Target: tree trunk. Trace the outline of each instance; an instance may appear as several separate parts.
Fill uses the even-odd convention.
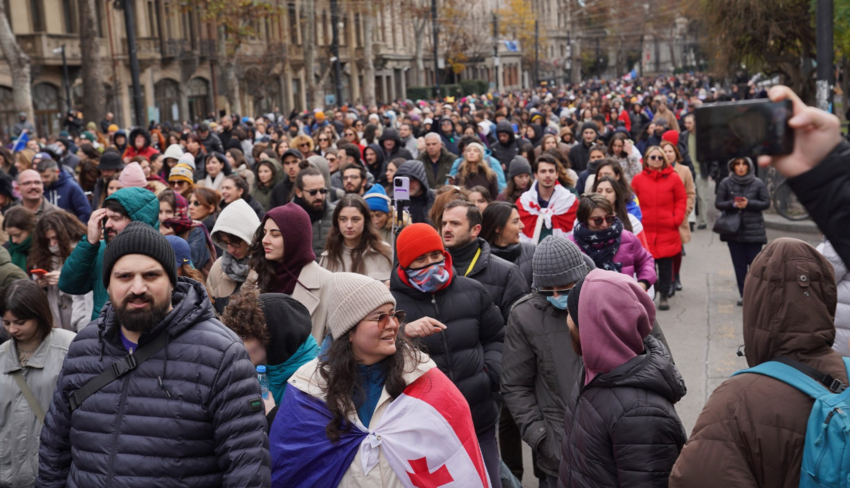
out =
[[[323,105],[322,96],[322,87],[316,84],[316,25],[315,2],[311,0],[302,2],[303,8],[302,13],[304,38],[301,40],[304,47],[305,80],[307,99],[308,103],[312,105],[309,109],[314,109]]]
[[[417,84],[419,86],[426,86],[425,73],[425,68],[423,54],[423,38],[427,22],[424,20],[415,19],[414,22],[414,55],[416,72],[415,72]]]
[[[238,51],[238,45],[234,47],[234,52],[232,56],[227,54],[227,40],[223,26],[219,26],[218,31],[218,50],[219,52],[217,61],[224,81],[225,89],[225,96],[230,106],[230,113],[243,115],[238,89],[238,81],[235,74],[235,68],[233,63],[233,59]]]
[[[362,16],[363,20],[364,40],[364,49],[363,92],[364,104],[368,107],[376,105],[375,81],[375,70],[373,60],[373,14],[374,14],[370,0],[365,0],[365,15]]]
[[[34,121],[34,114],[31,93],[31,79],[30,58],[20,47],[8,21],[7,13],[5,11],[5,2],[0,1],[0,48],[10,68],[12,80],[12,88],[15,112],[25,112],[29,121]]]
[[[103,70],[97,34],[97,24],[95,0],[81,0],[78,2],[79,14],[81,65],[81,70],[83,90],[83,115],[85,119],[96,123],[104,117],[106,110],[105,104],[106,100],[103,82]]]

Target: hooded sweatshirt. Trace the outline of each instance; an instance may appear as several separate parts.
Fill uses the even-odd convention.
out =
[[[270,207],[272,208],[283,205],[290,201],[293,195],[294,182],[290,180],[288,176],[285,176],[285,178],[273,188],[272,195],[270,201]],[[299,161],[303,159],[302,153],[296,149],[286,150],[281,158],[281,166],[288,155],[291,155],[296,157]]]
[[[384,160],[387,162],[397,158],[403,158],[406,160],[414,159],[414,155],[407,149],[396,129],[390,128],[385,128],[382,133],[379,139],[379,144],[384,153]],[[385,141],[390,140],[395,141],[395,146],[389,153],[385,148]],[[383,185],[387,182],[381,180]]]
[[[57,180],[44,190],[44,197],[52,204],[75,215],[83,224],[87,223],[92,212],[91,206],[82,189],[76,182],[71,174],[60,168],[59,176]]]
[[[778,380],[758,374],[740,374],[726,380],[711,395],[699,417],[689,440],[676,463],[670,477],[670,488],[706,488],[719,486],[789,488],[799,487],[804,441],[813,401],[808,395]],[[796,239],[780,238],[767,245],[750,266],[744,287],[743,334],[746,363],[751,368],[776,357],[793,359],[848,384],[848,379],[841,355],[831,348],[836,336],[834,321],[837,299],[837,289],[832,265],[809,244]]]
[[[512,125],[506,120],[502,120],[497,124],[496,131],[497,137],[496,142],[491,146],[492,156],[503,166],[505,173],[509,172],[510,164],[512,160],[518,153],[518,146]],[[498,134],[505,133],[509,134],[508,144],[503,144],[498,139]]]
[[[99,315],[103,306],[108,300],[108,295],[103,283],[103,254],[107,245],[104,239],[95,244],[89,243],[88,238],[84,235],[64,263],[58,286],[62,292],[74,295],[84,295],[93,291],[94,305],[92,319],[96,319]],[[145,223],[158,230],[159,226],[159,202],[154,193],[144,188],[133,187],[118,190],[105,200],[117,200],[125,210],[131,221],[137,221]]]
[[[270,208],[273,188],[284,179],[288,177],[284,172],[281,164],[275,159],[271,158],[257,163],[254,169],[256,187],[249,193],[263,208],[267,212]],[[273,174],[269,184],[264,186],[260,181],[259,170],[260,166],[266,166],[271,168]]]
[[[431,223],[428,217],[429,212],[434,203],[435,197],[434,191],[430,189],[424,167],[422,161],[408,161],[400,165],[394,177],[406,177],[417,180],[421,184],[422,190],[421,194],[417,196],[411,196],[409,211],[412,223]]]
[[[364,152],[364,165],[367,170],[380,185],[386,185],[387,183],[386,177],[387,161],[389,160],[386,156],[382,146],[373,143],[367,146],[367,149],[370,149],[376,153],[376,160],[373,165],[367,164],[365,157],[365,149]],[[405,158],[409,160],[413,158]]]
[[[594,131],[598,135],[598,129],[595,123],[589,122],[583,125],[580,132],[576,136],[577,142],[569,152],[569,160],[572,166],[572,169],[580,173],[586,169],[589,159],[589,151],[592,144],[587,144],[583,137],[584,131],[589,129]]]
[[[297,279],[303,267],[315,261],[316,257],[312,247],[312,227],[308,213],[295,203],[289,203],[283,206],[271,209],[265,216],[261,223],[263,227],[268,219],[272,219],[279,227],[284,241],[284,253],[281,261],[272,263],[277,278],[269,285],[269,292],[292,295],[297,284]]]
[[[151,146],[151,138],[149,133],[143,128],[136,128],[131,131],[126,146],[126,148],[123,153],[123,158],[132,158],[136,156],[141,156],[146,158],[149,160],[155,155],[160,152],[152,147]],[[144,136],[145,142],[141,149],[137,149],[135,146],[135,140],[138,135]]]

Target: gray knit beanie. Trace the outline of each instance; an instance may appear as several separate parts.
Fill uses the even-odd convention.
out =
[[[530,164],[526,158],[520,155],[517,155],[511,160],[509,168],[509,180],[516,176],[524,174],[532,175],[532,169]]]
[[[396,305],[396,300],[384,284],[372,278],[360,274],[339,272],[341,273],[334,273],[330,283],[328,303],[330,303],[327,322],[334,340],[338,339],[355,327],[372,312],[383,305],[388,304]]]
[[[587,265],[582,253],[578,246],[567,239],[556,236],[548,236],[536,247],[532,261],[533,279],[534,288],[549,287],[558,287],[577,282],[588,274],[590,270]]]

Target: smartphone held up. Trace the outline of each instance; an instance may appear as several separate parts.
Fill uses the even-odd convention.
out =
[[[697,134],[697,157],[699,161],[718,161],[725,162],[736,157],[749,157],[754,160],[759,156],[766,155],[770,156],[791,154],[794,147],[794,134],[787,121],[793,116],[792,104],[790,100],[773,102],[768,99],[758,99],[736,102],[726,102],[710,104],[699,107],[695,110],[695,119]]]

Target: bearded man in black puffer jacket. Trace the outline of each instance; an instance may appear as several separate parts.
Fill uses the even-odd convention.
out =
[[[176,275],[175,253],[163,235],[144,223],[130,223],[105,249],[102,278],[110,298],[97,320],[79,332],[70,346],[41,435],[37,487],[104,487],[123,486],[164,488],[177,487],[270,487],[270,461],[265,416],[256,374],[240,338],[216,319],[208,296],[202,284]],[[128,368],[123,374],[83,399],[74,394],[95,377],[143,351],[146,345],[159,340],[166,333],[164,345],[145,361]]]

